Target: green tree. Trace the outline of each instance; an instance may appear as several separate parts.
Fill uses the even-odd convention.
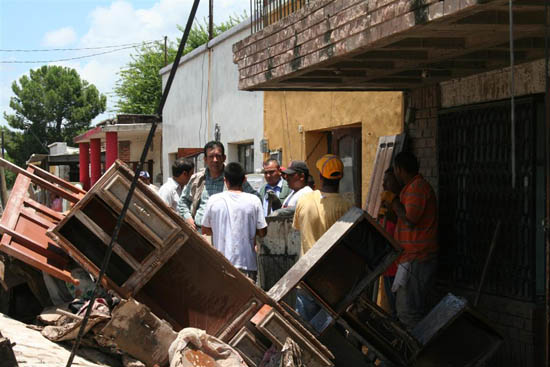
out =
[[[162,86],[161,78],[158,71],[165,66],[164,45],[160,42],[155,42],[150,44],[145,44],[140,47],[136,55],[131,55],[131,60],[124,69],[118,73],[119,77],[114,90],[118,98],[115,104],[116,109],[121,113],[146,114],[155,114],[160,102]],[[169,62],[174,60],[177,50],[170,44],[167,48],[167,58]]]
[[[80,78],[79,74],[74,69],[58,66],[43,66],[35,70],[30,70],[29,75],[23,76],[12,84],[12,90],[15,96],[10,99],[10,108],[16,113],[10,114],[4,112],[4,117],[10,126],[18,131],[9,131],[7,149],[8,155],[19,165],[23,165],[32,153],[48,153],[47,144],[57,141],[72,143],[75,136],[89,128],[92,120],[106,109],[106,97],[100,93],[95,86]]]
[[[156,114],[162,94],[162,82],[159,73],[160,69],[166,66],[164,52],[164,45],[161,41],[148,44],[144,44],[138,49],[136,54],[131,56],[131,61],[118,73],[119,77],[114,90],[118,99],[115,105],[119,113]],[[208,22],[204,19],[202,23],[195,23],[191,29],[183,54],[185,55],[208,41]],[[214,37],[228,30],[246,18],[246,14],[242,16],[232,17],[218,25],[214,25],[213,30]],[[167,46],[167,64],[174,62],[177,51],[177,45],[170,41]],[[179,30],[183,32],[183,27],[178,26]]]

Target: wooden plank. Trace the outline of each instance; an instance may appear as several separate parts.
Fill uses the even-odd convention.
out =
[[[57,221],[58,222],[65,218],[65,215],[64,215],[60,212],[54,210],[42,204],[41,204],[34,200],[29,198],[25,198],[24,202],[25,205],[34,209],[38,212],[51,218],[53,223],[54,221],[57,225]]]
[[[83,195],[76,195],[48,181],[47,180],[36,175],[31,172],[27,171],[8,161],[4,159],[0,158],[0,166],[1,166],[15,173],[23,175],[29,177],[32,181],[34,183],[49,191],[53,192],[65,199],[73,203],[78,201]]]
[[[250,367],[255,367],[259,366],[267,349],[267,348],[247,327],[243,327],[235,336],[229,343],[229,345],[236,349],[241,355],[246,362]]]
[[[106,246],[109,246],[112,238],[107,233],[87,216],[87,215],[80,211],[80,212],[75,213],[75,217],[77,218],[96,235],[98,236]],[[116,253],[125,261],[135,270],[139,269],[142,265],[131,256],[122,248],[118,242],[114,242],[113,251]]]
[[[304,278],[316,263],[327,254],[327,253],[336,242],[349,231],[358,220],[363,217],[363,212],[360,208],[352,208],[341,218],[324,234],[305,255],[301,257],[295,265],[288,271],[286,275],[282,278],[268,291],[268,295],[276,301],[281,301],[286,294],[292,289],[296,287],[300,281]]]
[[[7,233],[12,237],[12,241],[14,240],[22,244],[25,248],[29,249],[31,253],[35,252],[41,255],[58,264],[62,264],[67,262],[67,259],[58,254],[48,251],[48,244],[40,243],[36,241],[31,238],[24,235],[8,228],[1,224],[0,225],[0,233]]]
[[[38,166],[32,165],[33,170],[35,175],[51,182],[60,186],[66,189],[71,192],[77,196],[84,196],[86,193],[86,191],[57,176],[54,175],[49,172],[44,170]]]
[[[369,187],[369,190],[365,204],[365,209],[371,217],[376,218],[380,209],[381,201],[380,195],[383,190],[382,184],[385,171],[392,165],[393,157],[403,149],[405,138],[405,133],[392,136],[384,136],[379,138],[379,143],[375,159],[374,166]]]
[[[276,345],[281,349],[288,337],[292,338],[302,349],[302,357],[305,365],[313,367],[317,367],[324,366],[328,367],[333,365],[332,361],[325,356],[319,349],[306,338],[295,330],[279,313],[272,309],[256,326],[258,330],[271,340]]]

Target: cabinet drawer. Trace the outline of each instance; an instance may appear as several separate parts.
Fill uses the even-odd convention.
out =
[[[139,190],[135,190],[127,212],[127,220],[133,222],[134,226],[145,236],[158,245],[162,246],[172,238],[179,229],[176,223],[166,215],[142,194]],[[115,210],[121,211],[130,187],[130,181],[120,175],[114,175],[110,181],[104,186],[98,194],[107,202],[111,204]]]

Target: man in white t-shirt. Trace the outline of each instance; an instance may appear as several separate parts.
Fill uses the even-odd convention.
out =
[[[314,191],[308,185],[309,170],[307,164],[303,161],[292,161],[290,165],[285,169],[282,170],[283,176],[288,183],[288,186],[293,190],[283,203],[282,208],[295,208],[301,196],[305,194]]]
[[[239,163],[228,163],[224,169],[224,180],[228,190],[213,195],[208,199],[202,221],[202,234],[212,236],[212,243],[235,267],[252,280],[256,282],[257,272],[257,264],[255,246],[255,236],[264,237],[267,233],[267,224],[264,217],[262,204],[259,198],[255,195],[243,192],[242,186],[245,181],[245,171]]]
[[[192,160],[183,158],[177,158],[172,165],[172,176],[159,188],[158,194],[165,203],[172,208],[177,211],[177,205],[181,196],[184,187],[189,181],[194,172],[194,163]]]

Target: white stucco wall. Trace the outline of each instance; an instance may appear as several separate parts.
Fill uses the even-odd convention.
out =
[[[238,161],[236,149],[228,149],[228,144],[254,141],[254,169],[261,168],[263,156],[260,152],[260,141],[263,136],[263,92],[246,92],[238,90],[238,68],[233,62],[232,44],[250,35],[250,23],[246,21],[212,40],[208,45],[204,45],[184,56],[181,60],[163,111],[163,162],[164,182],[169,177],[171,160],[167,158],[179,148],[202,147],[209,141],[214,139],[215,124],[219,124],[221,140],[225,147],[228,161]],[[164,89],[172,66],[167,66],[161,70]],[[211,58],[209,74],[209,53]]]

